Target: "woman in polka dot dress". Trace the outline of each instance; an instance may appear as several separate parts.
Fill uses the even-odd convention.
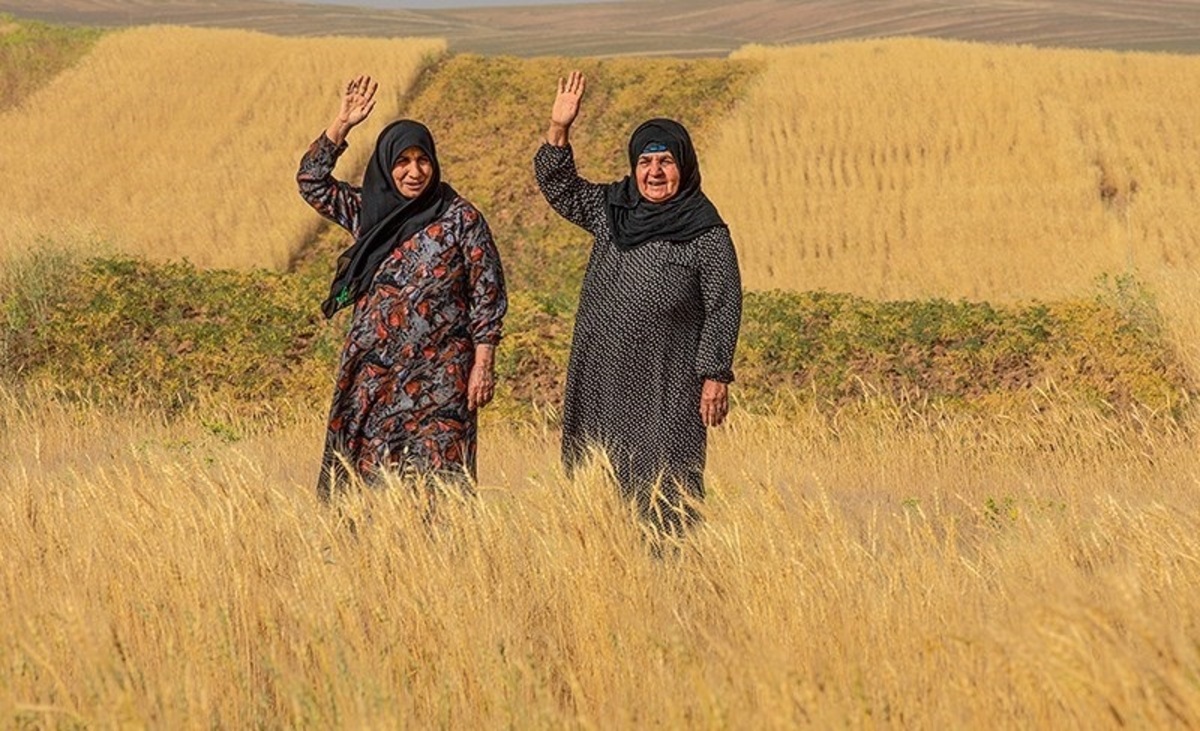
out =
[[[696,518],[693,504],[704,496],[703,475],[706,453],[706,428],[721,425],[728,411],[728,385],[734,378],[732,363],[740,325],[742,298],[739,268],[729,230],[701,189],[698,162],[688,132],[678,122],[662,119],[648,120],[633,133],[629,146],[630,176],[610,184],[595,184],[578,176],[568,136],[586,86],[585,78],[577,71],[559,82],[546,141],[535,154],[535,171],[540,190],[557,213],[594,236],[574,328],[564,403],[562,451],[565,466],[570,473],[593,446],[603,450],[611,463],[625,499],[636,501],[640,514],[659,530],[677,534]]]

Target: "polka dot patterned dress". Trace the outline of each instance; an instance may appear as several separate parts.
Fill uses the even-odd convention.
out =
[[[641,513],[661,528],[676,531],[694,515],[679,508],[683,496],[699,500],[704,495],[703,476],[706,454],[706,430],[699,412],[702,383],[707,379],[728,383],[733,380],[732,362],[740,325],[742,297],[736,254],[727,227],[715,226],[686,242],[649,241],[629,250],[615,247],[604,185],[589,182],[578,176],[571,148],[544,144],[535,155],[535,173],[542,193],[556,212],[594,236],[584,280],[573,335],[564,401],[562,450],[565,467],[571,473],[592,446],[605,450],[626,500],[636,500]]]

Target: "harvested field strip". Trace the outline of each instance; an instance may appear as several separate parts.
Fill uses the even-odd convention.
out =
[[[105,239],[114,250],[161,260],[185,258],[201,266],[285,268],[299,243],[313,235],[319,223],[295,192],[294,174],[300,155],[336,113],[341,87],[351,75],[370,70],[382,83],[378,111],[359,133],[367,141],[398,112],[404,95],[421,70],[441,54],[445,44],[435,40],[285,39],[248,32],[156,27],[106,34],[87,57],[28,99],[26,107],[0,116],[7,132],[0,144],[6,174],[0,216],[7,223],[0,233],[0,259],[38,237],[53,238],[70,229],[80,237]],[[361,166],[372,145],[360,142],[347,155],[346,168]]]

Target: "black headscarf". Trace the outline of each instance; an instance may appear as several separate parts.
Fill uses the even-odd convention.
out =
[[[695,150],[687,131],[679,122],[662,118],[646,121],[632,133],[628,149],[631,175],[606,187],[609,217],[616,247],[623,252],[651,240],[664,240],[676,243],[686,242],[711,228],[726,225],[716,208],[701,190],[701,177]],[[642,198],[635,179],[637,159],[651,143],[656,143],[651,149],[665,149],[671,152],[679,169],[680,183],[676,195],[666,202],[654,204]]]
[[[394,244],[405,241],[438,219],[455,199],[456,193],[449,185],[441,182],[440,168],[432,135],[423,124],[410,120],[399,120],[390,124],[381,131],[364,177],[359,232],[356,242],[339,256],[329,296],[322,305],[322,312],[328,318],[344,306],[353,303],[368,288],[380,264],[390,253]],[[403,151],[415,145],[427,154],[433,165],[432,179],[419,196],[413,199],[404,198],[396,188],[392,175],[394,163]]]

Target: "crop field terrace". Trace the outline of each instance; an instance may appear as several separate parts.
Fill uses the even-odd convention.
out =
[[[904,39],[741,50],[729,58],[513,58],[450,53],[442,40],[281,38],[246,31],[164,27],[97,32],[0,19],[0,79],[5,79],[0,245],[0,455],[0,726],[23,728],[136,727],[913,728],[1200,727],[1200,457],[1194,406],[1200,337],[1195,167],[1200,121],[1184,101],[1200,79],[1195,58]],[[557,408],[586,238],[551,214],[533,186],[531,165],[556,76],[578,65],[592,84],[574,143],[583,173],[599,181],[622,174],[624,141],[640,119],[660,114],[681,118],[695,134],[707,190],[732,225],[748,290],[731,419],[710,438],[704,523],[683,541],[654,546],[621,504],[603,462],[570,481],[559,467]],[[424,119],[435,132],[447,178],[486,211],[506,262],[512,305],[498,359],[499,394],[482,415],[478,498],[437,498],[400,483],[323,506],[312,491],[344,318],[323,322],[316,307],[345,235],[320,221],[294,194],[295,163],[335,110],[339,85],[359,71],[379,76],[386,91],[370,127],[355,131],[337,174],[355,181],[378,127],[398,114]]]

